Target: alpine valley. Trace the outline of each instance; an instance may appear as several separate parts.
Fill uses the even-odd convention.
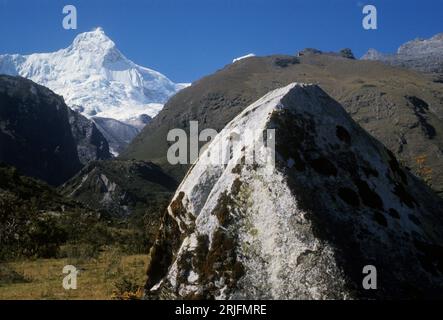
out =
[[[292,54],[261,56],[250,53],[231,60],[224,67],[192,83],[175,83],[161,73],[138,65],[126,58],[100,27],[77,35],[69,47],[50,53],[0,55],[0,298],[41,299],[429,299],[443,299],[443,90],[441,64],[443,53],[442,34],[402,44],[397,54],[385,55],[371,50],[360,60],[347,48],[331,53],[308,47]],[[218,133],[210,139],[198,141],[201,152],[194,163],[171,164],[167,156],[173,141],[167,137],[172,129],[191,130],[191,121],[198,121],[198,130],[212,129]],[[80,269],[79,290],[63,290],[59,277],[64,265],[74,265]],[[263,147],[250,156],[249,147],[264,138],[269,139],[263,146],[275,146],[273,162],[246,162],[260,158]],[[375,291],[362,287],[362,269],[375,265],[380,278]],[[183,305],[176,312],[208,315],[208,309],[190,309]],[[223,164],[206,160],[220,154],[226,155]],[[246,135],[242,145],[233,143]],[[219,148],[228,144],[227,153]]]

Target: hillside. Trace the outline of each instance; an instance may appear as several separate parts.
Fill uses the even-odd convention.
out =
[[[182,128],[189,131],[189,120],[199,120],[199,129],[212,128],[219,131],[240,112],[250,104],[269,91],[293,82],[315,83],[325,90],[329,95],[341,103],[354,120],[391,150],[399,160],[412,170],[415,174],[428,181],[436,191],[443,192],[443,163],[441,159],[443,147],[443,85],[435,82],[420,73],[386,65],[380,62],[355,60],[331,54],[323,54],[315,50],[305,50],[297,56],[283,56],[251,57],[240,60],[194,83],[171,98],[160,113],[150,122],[122,155],[123,159],[133,159],[153,161],[179,179],[183,177],[189,166],[172,166],[167,163],[166,155],[169,145],[166,139],[168,131],[174,128]]]

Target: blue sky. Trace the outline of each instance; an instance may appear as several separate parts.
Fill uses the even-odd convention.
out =
[[[126,56],[138,64],[158,70],[177,82],[193,81],[218,69],[231,62],[233,58],[252,52],[261,55],[279,53],[292,54],[306,47],[312,47],[327,51],[350,47],[359,58],[368,48],[373,47],[383,52],[393,52],[401,43],[417,37],[429,37],[438,32],[443,32],[443,0],[401,1],[388,0],[378,1],[353,0],[196,0],[22,0],[0,0],[0,53],[19,53],[23,54],[54,51],[69,45],[76,34],[101,26]],[[364,30],[361,25],[362,17],[362,6],[366,4],[375,4],[378,11],[378,30]],[[78,11],[78,30],[64,30],[62,26],[62,7],[67,4],[74,4]]]

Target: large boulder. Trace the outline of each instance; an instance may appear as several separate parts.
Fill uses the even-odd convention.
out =
[[[187,174],[168,207],[155,243],[150,252],[151,257],[148,269],[147,298],[265,299],[443,298],[443,230],[442,201],[420,180],[407,171],[387,149],[352,120],[343,107],[315,85],[291,84],[267,94],[240,113],[215,137]],[[275,129],[275,163],[271,162],[266,148],[256,148],[255,158],[269,161],[251,161],[249,147],[266,133],[266,145],[271,147],[272,133],[268,129]],[[374,266],[378,274],[376,290],[362,286],[367,266]],[[245,134],[250,138],[244,143],[229,143]],[[213,157],[221,154],[230,155],[222,162],[213,161]]]

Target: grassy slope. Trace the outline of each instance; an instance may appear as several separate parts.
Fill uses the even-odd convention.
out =
[[[143,225],[138,230],[127,224],[110,220],[78,203],[61,195],[53,188],[40,181],[23,176],[15,169],[9,166],[0,165],[0,299],[110,299],[115,290],[118,295],[128,291],[132,292],[144,284],[147,256],[139,253],[148,251],[147,234],[143,232]],[[62,288],[62,268],[70,263],[83,271],[79,276],[79,289],[67,291]],[[44,248],[52,243],[57,250],[34,250]],[[59,239],[54,237],[58,233],[65,234]],[[48,254],[52,258],[41,258]]]
[[[16,280],[7,282],[0,280],[0,299],[87,299],[93,300],[97,299],[104,300],[115,298],[115,293],[122,294],[126,283],[140,288],[144,285],[146,265],[148,259],[147,255],[126,255],[114,249],[108,249],[96,259],[43,259],[19,261],[0,264],[0,268],[7,268],[10,273],[15,272]],[[82,270],[78,276],[77,290],[65,290],[62,286],[62,282],[65,275],[62,271],[64,266],[71,264]]]

